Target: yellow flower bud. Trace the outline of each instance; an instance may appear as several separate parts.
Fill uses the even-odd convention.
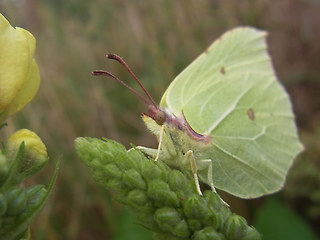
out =
[[[0,117],[2,118],[7,117],[22,109],[26,104],[32,100],[38,90],[40,82],[40,77],[37,65],[33,57],[35,49],[35,39],[31,33],[21,28],[13,28],[3,15],[0,14],[0,113],[4,114]]]
[[[27,129],[21,129],[10,136],[6,143],[8,159],[13,160],[15,159],[19,150],[21,143],[24,142],[25,146],[24,159],[23,163],[20,168],[19,172],[24,178],[29,177],[32,175],[46,164],[48,160],[48,156],[46,147],[37,134]]]

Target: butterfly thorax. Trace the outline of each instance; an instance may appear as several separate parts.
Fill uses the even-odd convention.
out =
[[[210,147],[211,143],[210,136],[204,135],[199,134],[192,130],[192,129],[187,122],[184,117],[178,118],[167,109],[163,109],[155,108],[152,105],[149,109],[148,114],[143,114],[142,118],[150,131],[157,136],[159,141],[161,141],[161,150],[160,159],[164,161],[169,165],[184,169],[184,168],[189,169],[190,162],[186,158],[182,157],[190,150],[198,157],[202,158],[204,156],[198,156],[205,152],[204,149]],[[162,132],[162,140],[160,140],[161,130]],[[186,162],[182,162],[184,158]]]
[[[160,126],[164,125],[162,124],[166,124],[169,126],[188,133],[190,137],[198,141],[206,143],[209,143],[211,140],[209,135],[205,135],[198,133],[190,126],[183,113],[183,111],[181,111],[181,118],[176,117],[173,113],[171,113],[169,109],[164,109],[151,105],[148,108],[148,114],[144,113],[144,114],[152,119]]]

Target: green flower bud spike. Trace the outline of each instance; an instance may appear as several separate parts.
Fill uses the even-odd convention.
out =
[[[202,197],[198,195],[193,178],[189,176],[185,176],[182,172],[169,168],[166,164],[161,161],[156,162],[151,159],[147,159],[139,150],[133,149],[128,151],[120,144],[114,141],[105,139],[101,140],[93,138],[76,138],[75,145],[78,154],[83,163],[89,168],[94,179],[102,186],[116,191],[118,200],[132,209],[136,213],[141,225],[154,232],[154,239],[157,240],[230,240],[234,239],[241,240],[257,240],[261,239],[260,234],[253,228],[248,225],[245,219],[240,216],[231,213],[230,209],[224,204],[218,194],[211,191],[205,191]]]

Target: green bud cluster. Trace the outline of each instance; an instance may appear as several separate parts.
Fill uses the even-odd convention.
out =
[[[36,216],[40,211],[48,198],[51,191],[57,175],[57,167],[54,176],[48,189],[47,189],[42,185],[35,185],[28,188],[21,187],[21,182],[32,175],[43,167],[47,160],[46,156],[40,159],[40,161],[30,161],[30,153],[23,142],[20,145],[16,147],[17,149],[6,146],[0,153],[0,240],[11,240],[23,238],[27,235],[29,226]]]
[[[10,188],[5,191],[0,191],[0,239],[19,239],[24,235],[27,230],[30,223],[38,213],[43,206],[48,196],[49,192],[44,186],[40,185],[36,185],[26,189],[24,189],[18,186],[14,186]]]
[[[46,192],[42,185],[37,185],[27,189],[23,189],[19,187],[13,187],[5,192],[0,193],[0,214],[1,224],[0,222],[1,229],[6,228],[6,225],[10,226],[12,224],[16,222],[19,218],[23,218],[24,214],[27,210],[29,206],[34,204],[35,198],[41,198]]]
[[[141,152],[135,149],[128,151],[120,144],[111,140],[101,140],[93,138],[78,138],[75,144],[77,152],[82,161],[91,171],[93,178],[103,187],[117,191],[117,200],[130,207],[136,213],[141,225],[154,232],[154,239],[159,240],[185,240],[189,239],[198,240],[246,240],[261,239],[260,234],[253,228],[249,226],[244,218],[235,214],[231,213],[230,209],[222,202],[218,194],[211,191],[205,191],[202,197],[198,195],[195,187],[194,180],[190,177],[186,176],[180,171],[172,169],[161,161],[155,162],[151,159],[146,158]]]

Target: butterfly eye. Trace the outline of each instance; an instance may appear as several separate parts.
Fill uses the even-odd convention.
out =
[[[163,125],[166,120],[166,113],[163,111],[157,111],[155,115],[154,119],[158,125]]]

